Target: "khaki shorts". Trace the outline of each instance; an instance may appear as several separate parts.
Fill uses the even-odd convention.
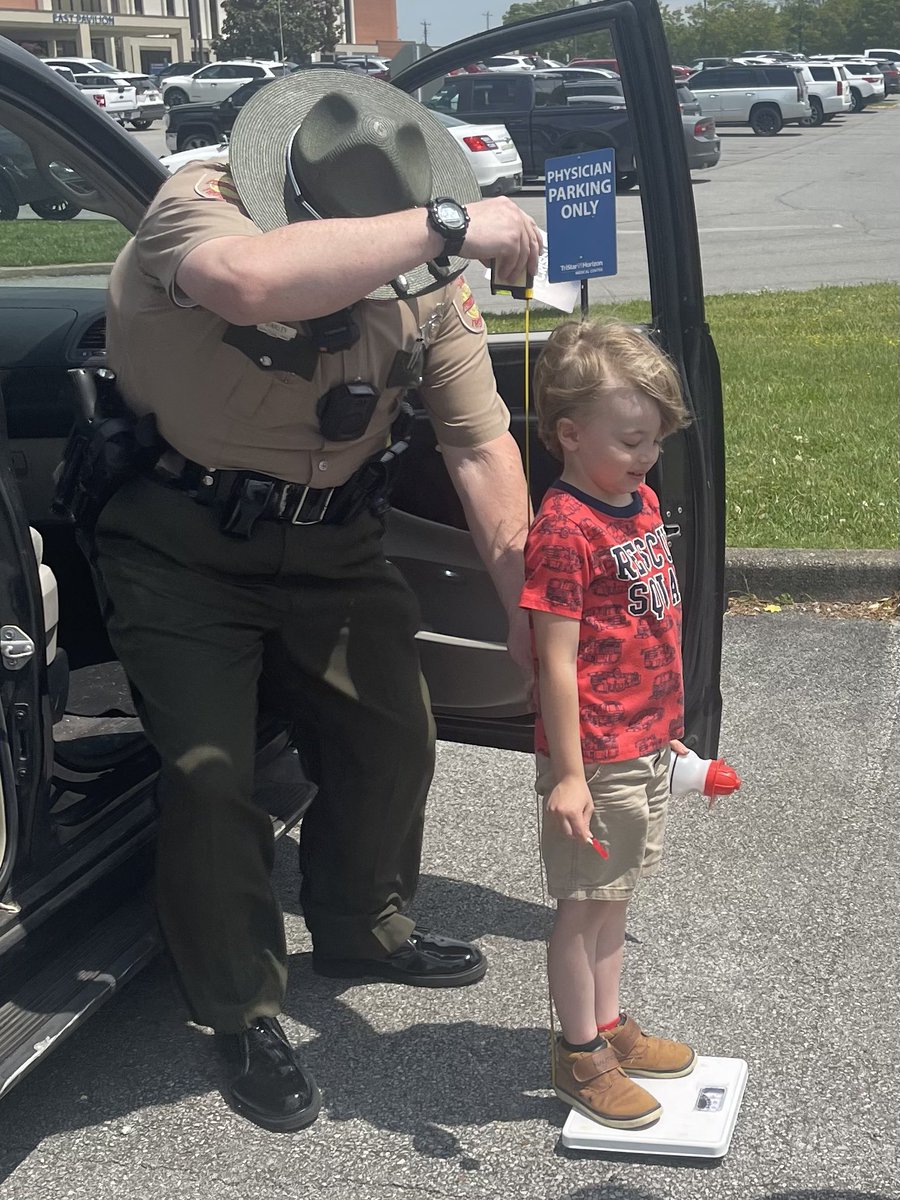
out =
[[[631,897],[639,878],[655,876],[660,863],[668,808],[668,772],[671,750],[665,747],[653,755],[618,762],[585,766],[586,779],[595,804],[590,831],[609,850],[609,857],[604,860],[590,844],[579,842],[563,834],[556,824],[543,819],[546,801],[555,783],[549,758],[538,754],[536,789],[542,803],[542,824],[541,841],[549,894],[556,899],[579,899],[626,900]]]

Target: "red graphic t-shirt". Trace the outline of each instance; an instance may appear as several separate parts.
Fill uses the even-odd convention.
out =
[[[681,621],[680,591],[656,496],[650,488],[642,484],[629,505],[617,508],[603,503],[560,481],[548,491],[528,536],[525,553],[525,583],[520,603],[523,608],[562,615],[581,621],[577,665],[582,748],[584,763],[612,762],[652,754],[683,734],[683,681],[680,643]],[[549,755],[537,691],[538,712],[535,729],[536,752]]]

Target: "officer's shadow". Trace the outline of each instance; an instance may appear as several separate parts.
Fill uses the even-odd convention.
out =
[[[418,1023],[398,1031],[381,1032],[339,997],[353,983],[308,976],[308,955],[293,955],[286,1011],[300,1023],[317,1031],[317,1036],[303,1044],[299,1052],[320,1085],[325,1109],[332,1121],[362,1120],[375,1128],[408,1136],[415,1151],[428,1158],[460,1158],[460,1166],[468,1166],[462,1144],[448,1126],[485,1126],[502,1122],[538,1120],[562,1126],[567,1111],[546,1091],[550,1088],[549,1037],[547,1028],[501,1028],[472,1021]]]

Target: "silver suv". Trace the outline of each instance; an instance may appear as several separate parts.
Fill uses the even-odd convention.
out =
[[[690,77],[689,87],[701,105],[703,115],[713,117],[717,126],[748,125],[760,136],[774,136],[788,123],[798,123],[811,117],[807,84],[802,71],[791,65],[771,64],[757,66],[730,64],[725,66],[700,71]]]

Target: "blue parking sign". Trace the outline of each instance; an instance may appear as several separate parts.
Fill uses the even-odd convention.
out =
[[[550,283],[617,274],[615,202],[615,150],[605,149],[545,160],[545,185],[548,244],[548,276]]]

